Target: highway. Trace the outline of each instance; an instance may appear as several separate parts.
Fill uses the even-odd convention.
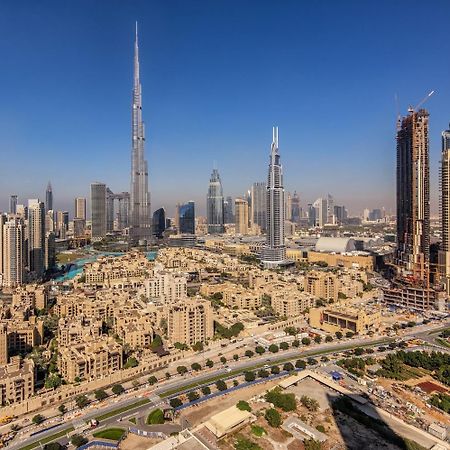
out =
[[[82,410],[71,411],[64,416],[61,424],[39,434],[39,438],[28,435],[32,431],[37,431],[34,427],[25,429],[11,442],[8,448],[16,450],[65,430],[70,430],[72,426],[107,413],[113,410],[130,405],[143,398],[148,398],[149,402],[133,410],[129,410],[109,419],[101,422],[101,425],[117,422],[118,418],[149,409],[156,406],[160,400],[158,396],[170,391],[194,384],[200,385],[213,376],[226,376],[231,369],[232,374],[241,373],[250,368],[266,364],[271,365],[289,360],[293,361],[297,359],[311,357],[317,355],[322,356],[361,346],[370,346],[385,345],[389,342],[412,337],[424,339],[431,333],[436,333],[440,330],[450,326],[450,322],[445,324],[441,323],[428,325],[405,329],[400,336],[395,337],[366,336],[324,344],[317,344],[310,347],[305,346],[276,353],[268,353],[250,358],[242,357],[236,362],[232,359],[227,362],[228,368],[223,366],[218,368],[204,369],[198,374],[191,372],[182,376],[175,376],[168,380],[160,381],[156,387],[143,386],[137,390],[131,390],[118,397],[111,397],[102,402],[93,404]],[[212,357],[211,349],[182,361],[178,361],[175,365],[185,364],[188,368],[193,361],[200,362]],[[243,352],[248,349],[242,346],[254,341],[253,336],[226,348],[228,354],[240,347]],[[213,350],[215,355],[214,360],[218,360],[218,350]],[[55,424],[46,422],[45,428]]]

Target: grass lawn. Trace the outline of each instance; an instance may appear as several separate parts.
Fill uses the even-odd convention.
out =
[[[122,438],[125,433],[125,430],[121,428],[110,428],[108,429],[102,430],[93,434],[94,437],[118,441]]]
[[[148,399],[142,399],[137,402],[131,404],[120,408],[118,408],[102,415],[96,417],[96,420],[101,421],[122,413],[146,404],[150,402],[150,400]]]
[[[33,443],[26,446],[20,448],[20,450],[31,450],[38,447],[41,447],[41,443],[43,446],[44,444],[52,442],[64,436],[74,430],[74,427],[69,427],[68,429],[64,430],[42,439],[38,440]]]
[[[129,419],[129,423],[130,422],[134,424],[136,424],[136,417],[133,417]]]
[[[162,410],[160,409],[156,409],[152,411],[151,411],[148,416],[146,422],[147,424],[152,425],[159,424],[163,424],[164,422],[164,414]]]
[[[258,437],[262,437],[265,434],[267,434],[266,430],[262,427],[257,425],[252,425],[251,428],[252,433],[256,436]]]

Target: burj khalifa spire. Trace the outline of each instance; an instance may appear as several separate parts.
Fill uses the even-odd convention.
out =
[[[148,166],[145,156],[144,146],[145,142],[145,133],[144,124],[142,118],[142,87],[140,81],[139,58],[137,23],[136,24],[136,31],[134,55],[134,82],[132,98],[132,140],[131,173],[130,208],[130,236],[132,240],[150,239],[151,235],[151,219],[150,196],[148,185]]]

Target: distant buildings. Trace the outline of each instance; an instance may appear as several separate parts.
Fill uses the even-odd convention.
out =
[[[262,232],[265,232],[267,227],[266,223],[267,221],[267,186],[266,182],[256,182],[252,184],[251,193],[252,202],[251,203],[251,216],[253,223],[259,226]]]
[[[12,288],[23,284],[25,280],[25,227],[23,219],[16,217],[12,217],[8,219],[4,216],[0,216],[0,269],[3,279],[3,286]]]
[[[76,199],[75,197],[74,217],[77,218],[86,220],[87,219],[86,208],[86,199],[81,197],[77,197]]]
[[[46,191],[45,212],[47,212],[54,209],[53,206],[53,196],[52,187],[50,182],[49,180]]]
[[[217,169],[214,168],[210,178],[207,196],[207,218],[208,234],[220,234],[224,232],[224,202],[223,191],[220,176]]]
[[[91,236],[93,241],[101,240],[106,237],[107,228],[106,217],[106,186],[104,183],[100,183],[96,182],[91,184]]]
[[[430,226],[430,215],[429,146],[428,129],[429,115],[426,110],[421,109],[417,112],[410,108],[408,116],[403,118],[397,133],[397,264],[404,270],[412,275],[414,279],[424,281],[428,278],[429,264]]]
[[[16,214],[17,202],[17,195],[11,195],[10,198],[9,208],[9,212],[12,214]]]
[[[234,216],[233,207],[234,203],[232,197],[228,196],[224,202],[224,222],[225,224],[229,224],[234,223]]]
[[[44,203],[39,201],[38,199],[29,200],[28,207],[28,258],[29,270],[35,277],[40,278],[43,276],[45,269],[44,259],[45,255],[45,210]]]
[[[275,268],[286,263],[286,253],[284,229],[284,193],[282,169],[278,147],[278,127],[273,127],[273,141],[271,146],[271,150],[268,175],[267,192],[267,235],[266,244],[263,249],[261,257],[262,264],[267,268]]]
[[[195,203],[192,201],[187,202],[189,203],[179,205],[178,210],[179,232],[182,234],[195,234]]]
[[[248,203],[245,199],[237,198],[235,200],[235,233],[241,235],[248,235]]]

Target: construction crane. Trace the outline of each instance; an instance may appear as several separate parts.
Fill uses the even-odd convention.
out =
[[[429,92],[427,96],[426,96],[417,104],[415,108],[412,108],[408,109],[412,112],[415,112],[436,92],[433,90]]]

